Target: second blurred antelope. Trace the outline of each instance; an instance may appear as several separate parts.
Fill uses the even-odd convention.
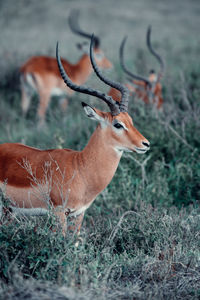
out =
[[[56,59],[54,57],[44,56],[32,56],[20,69],[20,75],[22,99],[21,105],[23,113],[25,116],[29,108],[32,97],[35,92],[39,97],[39,103],[38,110],[39,124],[42,125],[45,120],[45,114],[52,96],[57,95],[62,96],[61,106],[63,110],[66,110],[68,101],[67,96],[71,96],[73,93],[72,89],[67,88],[62,79],[59,72]],[[92,68],[89,55],[88,52],[83,54],[79,61],[76,64],[72,64],[66,60],[62,59],[62,64],[72,80],[77,84],[82,84],[86,82],[92,72]],[[104,68],[111,68],[112,66],[111,62],[105,57],[103,52],[100,48],[100,40],[96,35],[94,38],[94,51],[95,59],[99,67]],[[90,39],[91,35],[81,29],[78,23],[79,11],[75,10],[71,12],[69,19],[69,26],[73,32],[85,38]],[[79,49],[83,50],[85,42],[77,44]]]
[[[150,70],[148,78],[132,73],[125,65],[124,60],[124,48],[127,37],[124,38],[121,44],[120,49],[120,63],[125,73],[129,76],[129,81],[131,82],[126,84],[126,85],[130,91],[136,95],[146,103],[154,103],[159,110],[163,105],[162,86],[160,81],[163,76],[164,72],[164,62],[162,58],[153,48],[151,42],[151,28],[149,25],[147,32],[146,40],[148,49],[152,55],[156,58],[160,65],[160,69],[157,75],[154,69]],[[113,97],[116,101],[120,101],[121,97],[120,93],[116,89],[110,88],[109,95]]]

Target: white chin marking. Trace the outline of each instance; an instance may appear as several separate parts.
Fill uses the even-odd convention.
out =
[[[133,152],[133,151],[125,147],[115,147],[115,151],[116,150],[123,153],[124,152]]]
[[[142,150],[144,149],[139,149],[135,148],[135,150],[138,154],[142,154],[146,153],[147,150],[146,149]]]
[[[116,147],[114,148],[116,152],[120,155],[124,154],[122,153],[124,152],[128,152],[130,153],[134,151],[139,154],[143,154],[146,153],[147,150],[145,149],[134,148],[133,150],[128,149],[130,148],[120,147]]]
[[[132,152],[130,150],[128,151],[128,149],[119,147],[115,147],[114,149],[117,154],[121,157],[124,151],[127,152],[127,151],[130,152]]]

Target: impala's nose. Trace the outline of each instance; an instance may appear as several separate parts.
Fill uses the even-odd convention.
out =
[[[145,141],[141,141],[141,145],[143,145],[143,147],[135,147],[134,150],[138,153],[142,154],[147,152],[150,148],[150,143],[148,142],[149,141],[145,139]]]
[[[150,143],[148,142],[142,142],[142,144],[148,148],[150,147]]]

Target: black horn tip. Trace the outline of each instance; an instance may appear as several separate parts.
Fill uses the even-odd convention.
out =
[[[127,35],[125,36],[124,37],[121,43],[120,50],[121,48],[121,51],[124,46],[127,40],[128,36]]]
[[[57,40],[56,47],[56,56],[58,59],[59,47],[59,42]]]
[[[124,37],[121,43],[119,50],[121,64],[123,65],[123,56],[124,48],[126,41],[128,37],[129,36],[124,36]]]
[[[128,35],[125,35],[123,39],[123,40],[125,43],[128,38]]]
[[[94,45],[94,40],[95,38],[94,33],[92,33],[90,43],[90,54],[92,53],[93,43]]]
[[[152,28],[152,25],[148,25],[147,31],[148,30],[150,32]]]
[[[147,29],[147,38],[150,39],[150,38],[152,27],[150,24]]]

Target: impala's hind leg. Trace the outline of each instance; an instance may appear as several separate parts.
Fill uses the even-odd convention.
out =
[[[21,104],[23,116],[25,117],[30,106],[30,102],[31,100],[30,96],[28,96],[26,92],[22,87],[22,98],[21,102],[22,100]]]
[[[31,97],[32,99],[34,93],[34,89],[32,85],[29,83],[30,79],[28,81],[25,77],[25,75],[21,75],[20,79],[21,87],[21,105],[23,116],[25,117],[30,106],[31,101]],[[27,76],[28,78],[28,75]]]
[[[51,99],[51,94],[50,89],[45,89],[47,90],[43,90],[39,91],[39,102],[38,111],[39,123],[39,127],[42,127],[45,123],[45,119],[46,113],[49,103]]]
[[[77,217],[73,219],[72,223],[73,224],[68,227],[68,230],[73,233],[73,235],[76,235],[77,239],[76,244],[75,242],[75,247],[78,247],[80,241],[82,241],[82,239],[83,238],[79,237],[80,233],[80,231],[82,223],[84,217],[84,213],[83,213],[81,214]]]

